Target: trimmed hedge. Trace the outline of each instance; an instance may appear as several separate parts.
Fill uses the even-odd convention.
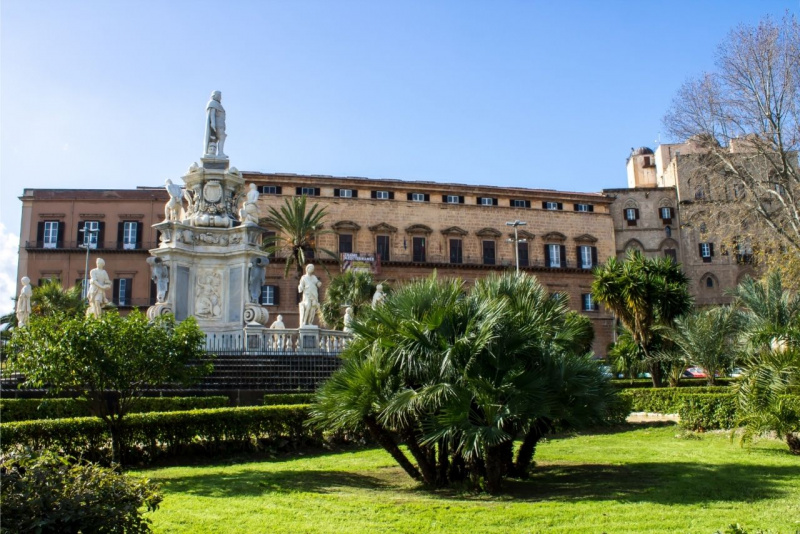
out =
[[[735,394],[695,394],[682,397],[682,403],[678,410],[681,427],[691,430],[698,431],[735,428],[737,420],[737,401]]]
[[[250,448],[255,441],[267,440],[273,442],[285,440],[292,442],[318,441],[320,437],[318,433],[305,427],[304,423],[308,417],[308,405],[293,405],[210,409],[202,410],[130,414],[124,418],[122,431],[125,455],[137,451],[140,459],[150,459],[157,456],[178,454],[193,444],[212,451],[224,442],[242,448]],[[110,447],[110,435],[103,421],[95,417],[13,422],[0,425],[0,442],[5,450],[17,445],[60,450],[71,456],[102,457],[104,451]]]
[[[619,392],[619,396],[630,400],[631,411],[638,412],[677,413],[682,405],[685,397],[700,394],[711,394],[718,395],[731,394],[731,389],[726,386],[711,387],[673,388],[626,389]]]
[[[308,404],[313,403],[314,393],[291,393],[287,394],[265,394],[263,402],[264,405],[285,405]]]
[[[660,388],[653,388],[652,379],[635,379],[632,381],[629,379],[612,379],[611,383],[616,387],[623,389],[650,388],[653,389],[662,389]],[[678,388],[689,388],[708,387],[707,379],[689,378],[684,378],[679,381]],[[734,383],[737,379],[726,377],[720,377],[716,379],[717,386],[728,386]]]
[[[88,400],[77,398],[45,398],[43,399],[0,399],[0,421],[7,422],[47,419],[57,419],[83,417],[92,417]],[[131,413],[162,412],[184,411],[188,410],[220,408],[228,406],[228,398],[223,396],[211,397],[144,397],[137,399],[134,407]]]

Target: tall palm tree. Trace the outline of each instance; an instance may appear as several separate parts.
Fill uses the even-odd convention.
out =
[[[709,386],[716,385],[716,376],[732,366],[738,352],[738,336],[741,324],[741,316],[737,309],[730,306],[721,306],[691,313],[675,319],[672,327],[661,330],[662,334],[676,345],[677,349],[682,352],[688,362],[705,369]]]
[[[692,299],[688,291],[688,278],[670,258],[646,258],[640,251],[629,251],[624,262],[612,257],[605,264],[594,269],[595,279],[592,285],[592,295],[594,299],[608,307],[630,332],[634,342],[639,345],[646,361],[655,387],[660,387],[662,383],[662,367],[658,359],[652,357],[651,352],[657,325],[669,325],[675,318],[688,312],[692,306]]]
[[[297,274],[301,275],[307,260],[317,257],[321,254],[338,261],[338,254],[317,246],[317,240],[319,236],[332,233],[332,231],[322,229],[324,218],[327,212],[317,204],[307,207],[307,196],[303,196],[286,198],[283,205],[278,208],[270,207],[268,211],[268,215],[263,222],[268,226],[275,228],[279,231],[276,235],[266,238],[263,245],[264,250],[286,258],[285,272],[283,276],[288,276],[291,266],[295,265]]]
[[[348,271],[331,279],[325,293],[325,298],[321,306],[321,314],[324,322],[329,328],[339,329],[343,327],[342,309],[348,306],[352,308],[353,317],[358,317],[363,307],[369,305],[376,288],[372,274],[364,271]]]

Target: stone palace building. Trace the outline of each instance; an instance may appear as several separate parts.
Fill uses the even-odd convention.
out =
[[[571,307],[591,318],[596,332],[594,351],[602,357],[613,338],[613,316],[591,300],[592,267],[635,247],[649,256],[670,256],[677,260],[691,279],[691,290],[699,305],[726,302],[724,291],[754,272],[746,254],[722,254],[713,237],[702,237],[682,223],[688,211],[704,200],[681,174],[681,154],[691,153],[691,143],[634,149],[627,161],[628,187],[594,193],[347,177],[242,172],[245,183],[258,186],[261,217],[289,196],[304,195],[327,211],[324,228],[333,232],[320,235],[317,246],[342,253],[359,253],[378,257],[376,279],[393,285],[437,271],[440,276],[460,277],[469,283],[490,273],[514,268],[518,253],[520,269],[535,275],[552,292],[567,293]],[[80,285],[86,275],[86,244],[93,259],[101,255],[113,284],[112,301],[122,309],[146,308],[155,302],[155,289],[146,260],[161,238],[153,225],[165,221],[164,205],[170,199],[164,188],[139,187],[133,190],[24,189],[18,278],[27,275],[35,285],[49,278],[59,279],[64,286]],[[262,290],[261,305],[269,309],[272,319],[281,313],[287,328],[298,326],[298,294],[296,277],[285,278],[282,258],[272,258]],[[323,269],[317,269],[324,294],[329,279]],[[515,250],[513,221],[522,221]],[[318,258],[334,275],[340,266]]]

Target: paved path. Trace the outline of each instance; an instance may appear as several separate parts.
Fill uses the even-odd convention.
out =
[[[670,421],[679,422],[679,414],[667,414],[644,412],[633,412],[628,416],[627,421],[631,423],[642,422],[647,422]]]

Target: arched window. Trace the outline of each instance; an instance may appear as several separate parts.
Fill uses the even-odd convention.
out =
[[[668,225],[664,227],[665,232],[665,236],[668,238],[670,238],[672,233],[672,230],[670,226]]]

